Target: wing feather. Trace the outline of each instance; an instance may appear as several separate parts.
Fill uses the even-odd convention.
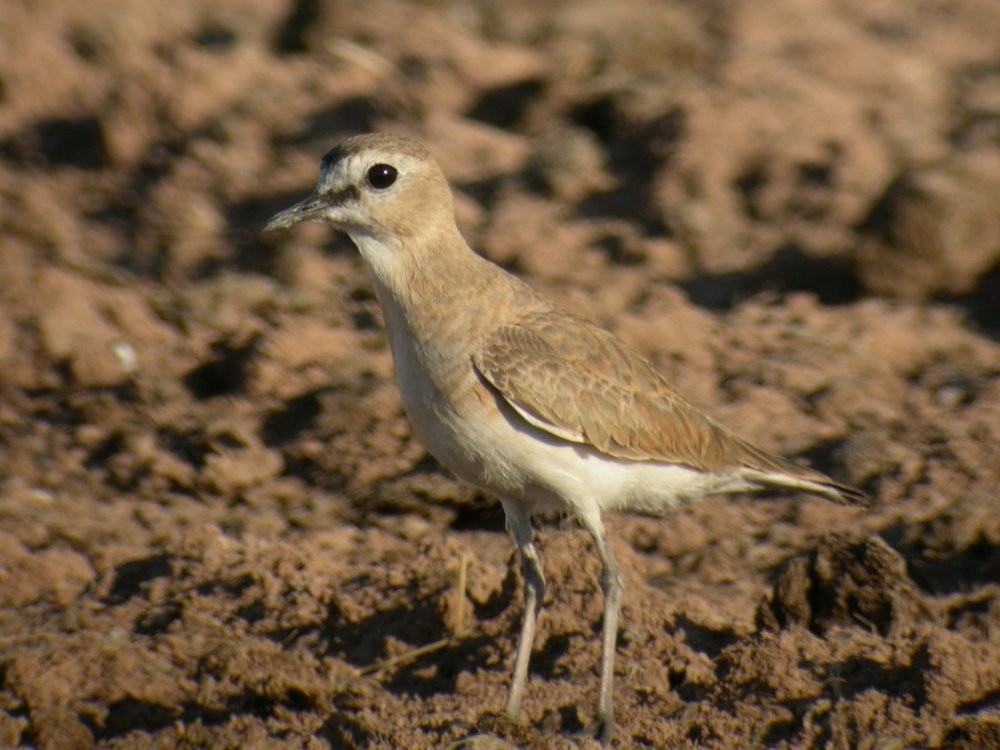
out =
[[[808,480],[828,481],[826,477],[756,448],[686,402],[648,362],[601,328],[553,307],[521,317],[516,323],[498,327],[472,355],[477,371],[519,415],[531,424],[563,440],[588,445],[613,458],[681,464],[709,472],[748,468],[764,472],[790,473]]]

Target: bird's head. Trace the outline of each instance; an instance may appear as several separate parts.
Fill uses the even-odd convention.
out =
[[[454,225],[453,202],[447,181],[426,147],[411,138],[384,134],[354,136],[329,151],[322,159],[318,184],[313,193],[298,203],[272,217],[266,226],[265,231],[292,226],[303,221],[314,220],[325,221],[349,234],[360,247],[364,239],[390,246],[413,242],[429,232]]]

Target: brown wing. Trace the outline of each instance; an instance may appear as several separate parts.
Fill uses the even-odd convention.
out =
[[[825,479],[822,475],[797,466],[752,445],[702,413],[678,395],[648,361],[633,352],[611,334],[583,320],[549,307],[540,313],[524,315],[516,324],[499,327],[473,355],[474,365],[485,380],[527,421],[559,438],[588,445],[615,458],[680,464],[709,471],[745,468],[790,473],[806,478]]]

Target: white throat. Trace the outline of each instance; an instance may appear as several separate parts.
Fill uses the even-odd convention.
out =
[[[370,234],[349,232],[348,234],[371,269],[380,285],[389,289],[397,289],[407,275],[405,267],[411,261],[406,252],[395,244],[376,237]]]

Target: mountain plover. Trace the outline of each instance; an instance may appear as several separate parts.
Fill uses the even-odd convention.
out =
[[[305,220],[322,220],[347,233],[373,271],[375,291],[382,307],[402,401],[415,434],[429,452],[460,478],[499,498],[523,565],[525,608],[506,711],[513,720],[519,719],[538,613],[546,586],[529,519],[534,512],[555,510],[573,515],[590,532],[603,566],[601,583],[605,599],[598,708],[599,735],[605,743],[612,737],[614,660],[622,587],[619,569],[607,543],[602,522],[602,511],[663,512],[712,494],[747,492],[771,488],[812,493],[840,503],[863,504],[863,494],[754,446],[687,403],[652,365],[608,332],[565,311],[468,247],[456,226],[449,184],[426,148],[410,138],[379,134],[353,137],[329,151],[322,160],[318,185],[310,196],[272,218],[265,229],[288,227]]]

